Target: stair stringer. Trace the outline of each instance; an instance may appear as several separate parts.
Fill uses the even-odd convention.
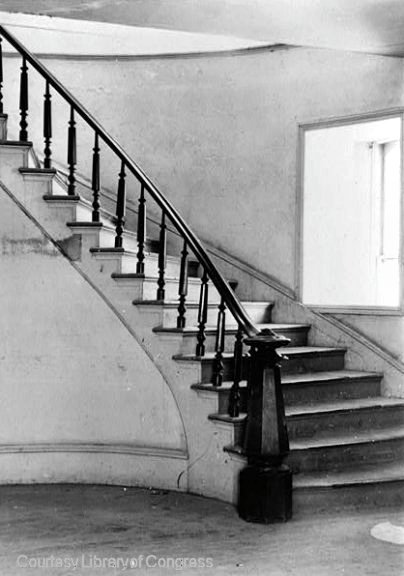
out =
[[[39,433],[31,440],[25,440],[24,434],[21,438],[7,437],[3,434],[0,444],[0,457],[2,473],[0,477],[0,483],[76,482],[107,483],[129,485],[144,485],[183,490],[188,490],[187,468],[188,456],[186,445],[186,440],[180,413],[171,392],[167,392],[167,408],[178,414],[179,442],[175,444],[174,439],[167,442],[167,446],[144,442],[138,444],[132,439],[128,441],[124,437],[108,440],[108,432],[104,438],[92,435],[82,439],[63,434],[56,437],[42,437]],[[45,228],[28,210],[2,182],[3,204],[13,206],[10,213],[18,216],[9,218],[11,233],[17,219],[24,220],[23,229],[29,229],[32,247],[35,255],[35,246],[43,247],[44,256],[52,256],[47,266],[55,266],[56,259],[71,279],[72,267],[56,248]],[[43,195],[48,188],[47,177],[41,184],[38,180],[33,187],[31,182],[26,183],[18,172],[14,172],[13,180],[20,183],[17,192],[23,198],[27,186],[31,188],[31,192]],[[144,352],[134,341],[129,346],[132,351],[128,364],[132,361],[131,356],[139,359]],[[148,374],[153,383],[158,380],[153,374],[158,372],[156,365],[150,363]],[[108,311],[104,315],[110,318],[110,311],[116,312],[103,296],[104,304],[100,306],[97,302],[98,311],[108,303]],[[74,279],[73,284],[82,285],[83,273],[79,279]],[[3,227],[3,245],[7,240],[7,230]],[[25,260],[31,256],[23,246],[23,256]],[[50,210],[43,200],[43,212]],[[160,374],[159,386],[163,386],[164,381]],[[2,177],[7,176],[2,163]],[[18,240],[19,244],[23,245],[23,234]],[[141,360],[142,365],[148,362]],[[111,423],[114,418],[111,412]],[[39,241],[33,242],[37,236]],[[98,296],[102,296],[98,290]]]
[[[208,245],[208,249],[211,253],[215,262],[224,275],[233,278],[239,282],[238,296],[243,299],[276,301],[273,316],[273,321],[278,322],[285,318],[294,323],[310,324],[309,344],[314,343],[319,346],[334,346],[346,348],[347,352],[345,359],[347,369],[369,371],[383,373],[382,396],[404,398],[404,364],[358,331],[345,325],[339,320],[317,311],[297,301],[295,294],[288,288],[279,284],[275,279],[254,269],[234,256],[217,248]]]

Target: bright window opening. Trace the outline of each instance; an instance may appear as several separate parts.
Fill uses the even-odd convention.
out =
[[[303,277],[302,294],[304,303],[318,306],[395,307],[400,306],[400,274],[401,170],[401,116],[378,120],[311,129],[304,131],[303,231]]]

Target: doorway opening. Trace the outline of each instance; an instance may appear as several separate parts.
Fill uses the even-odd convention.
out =
[[[402,115],[348,123],[304,128],[303,137],[304,154],[303,171],[303,224],[302,299],[305,304],[324,307],[387,308],[398,308],[400,303],[401,208],[402,201]]]

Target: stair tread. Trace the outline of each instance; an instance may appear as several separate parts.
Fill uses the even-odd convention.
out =
[[[348,434],[335,434],[329,437],[294,439],[290,441],[290,452],[307,450],[312,449],[318,449],[339,447],[343,446],[348,447],[354,445],[404,439],[404,427],[392,427],[383,429],[379,429],[375,431],[365,431]],[[245,457],[246,455],[242,446],[238,445],[230,445],[225,447],[225,450]]]
[[[359,379],[378,378],[382,378],[383,374],[375,372],[368,372],[348,370],[336,370],[332,371],[314,372],[285,374],[282,378],[282,384],[303,384],[317,382],[331,382],[343,380],[354,382]],[[217,387],[210,383],[201,383],[193,384],[190,388],[199,390],[219,392],[221,390],[228,390],[232,387],[233,383],[232,381],[224,381],[221,387]],[[248,383],[244,380],[239,383],[239,387],[246,387]]]
[[[349,434],[338,434],[328,437],[322,437],[317,439],[313,438],[293,439],[290,443],[290,450],[304,450],[313,448],[334,447],[343,445],[346,446],[357,444],[382,441],[394,439],[399,439],[404,438],[404,427],[390,427],[388,428],[356,432]]]
[[[302,383],[301,384],[312,382],[323,382],[327,381],[331,382],[335,381],[344,380],[348,381],[350,380],[365,379],[372,377],[382,378],[383,374],[376,372],[370,372],[350,370],[336,370],[332,371],[324,371],[314,372],[285,374],[282,378],[282,384]]]
[[[262,328],[269,328],[273,330],[290,330],[294,329],[298,330],[302,329],[309,329],[311,325],[303,324],[281,324],[259,323],[259,322],[255,325]],[[197,326],[190,326],[182,328],[160,326],[153,329],[157,333],[173,333],[196,334],[199,329]],[[216,325],[206,325],[205,332],[217,331]],[[229,326],[226,330],[233,332],[237,332],[237,326]]]
[[[179,304],[179,300],[167,300],[163,301],[153,300],[134,300],[133,303],[134,305],[147,306],[157,306],[169,308],[177,308]],[[199,301],[197,302],[187,301],[186,307],[199,307]],[[213,302],[208,303],[208,307],[218,307],[218,302]],[[260,304],[268,306],[272,306],[274,304],[270,302],[260,303]],[[243,306],[249,306],[250,302],[241,302]],[[199,281],[199,278],[195,278],[195,279]],[[254,301],[253,304],[257,304]],[[193,279],[191,277],[189,280]]]
[[[351,399],[341,401],[303,405],[289,406],[285,407],[285,413],[288,418],[292,417],[316,415],[327,413],[343,412],[371,408],[381,409],[385,407],[404,407],[404,399],[396,398],[391,398],[377,397],[375,398]],[[224,413],[213,413],[208,418],[230,422],[236,422],[244,420],[247,415],[241,412],[238,418],[234,418]],[[404,425],[404,417],[403,422]]]
[[[346,351],[346,348],[330,347],[299,346],[297,347],[292,347],[278,350],[279,353],[284,355],[291,356],[310,355],[314,355],[336,353],[341,353]],[[183,354],[175,355],[173,359],[186,361],[205,360],[210,360],[214,358],[215,354],[214,352],[208,352],[202,357],[197,356],[194,354]],[[224,358],[230,358],[234,356],[232,352],[223,353]]]
[[[324,413],[332,413],[364,409],[372,408],[375,409],[389,407],[404,407],[404,399],[382,397],[377,397],[339,400],[327,402],[318,402],[311,404],[306,404],[286,407],[285,411],[287,416],[316,415]]]
[[[294,488],[326,488],[335,487],[335,488],[352,485],[384,482],[404,480],[404,463],[387,462],[382,465],[360,466],[344,471],[331,471],[303,473],[294,474],[293,483]]]
[[[345,352],[347,348],[341,347],[336,347],[314,346],[296,346],[292,347],[286,347],[278,350],[279,354],[287,356],[294,355],[292,356],[305,355],[313,355],[327,353],[338,353]]]

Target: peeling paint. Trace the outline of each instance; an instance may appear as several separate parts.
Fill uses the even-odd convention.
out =
[[[4,256],[13,256],[36,253],[39,254],[52,256],[54,257],[58,255],[58,252],[52,244],[45,238],[11,238],[5,235],[3,235],[1,239],[1,254]]]
[[[58,244],[62,251],[70,260],[75,261],[80,260],[81,256],[81,252],[82,240],[81,235],[73,235],[62,240],[58,240]]]

